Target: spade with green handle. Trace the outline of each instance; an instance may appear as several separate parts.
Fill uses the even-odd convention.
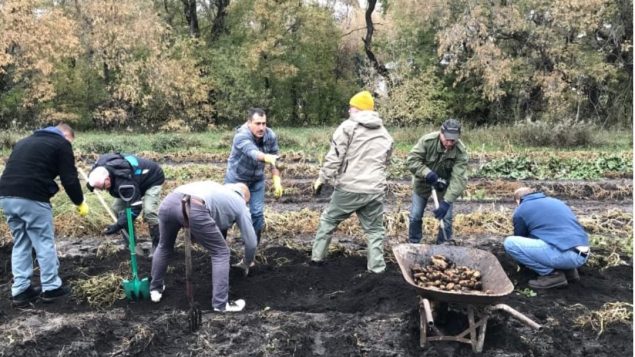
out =
[[[131,256],[131,261],[132,279],[123,281],[122,284],[126,298],[130,300],[134,300],[149,299],[150,291],[149,281],[147,277],[142,279],[138,279],[134,229],[134,223],[132,217],[132,200],[135,196],[135,189],[134,185],[122,185],[118,187],[119,196],[126,204],[126,215],[128,228],[129,248]]]

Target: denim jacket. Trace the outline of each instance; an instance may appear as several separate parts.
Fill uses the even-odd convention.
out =
[[[250,182],[263,180],[265,176],[264,171],[265,163],[256,159],[258,152],[276,155],[279,153],[278,141],[274,132],[270,128],[266,128],[265,136],[261,140],[257,140],[251,132],[246,123],[237,130],[233,140],[231,152],[228,161],[226,176],[226,181],[231,182]]]

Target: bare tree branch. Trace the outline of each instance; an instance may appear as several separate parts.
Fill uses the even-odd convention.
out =
[[[386,67],[377,59],[372,50],[372,38],[374,30],[374,26],[372,20],[372,14],[375,8],[377,0],[368,0],[368,7],[365,13],[366,29],[367,30],[365,39],[363,38],[365,52],[369,60],[377,72],[383,77],[384,77],[389,85],[391,84],[390,76]]]

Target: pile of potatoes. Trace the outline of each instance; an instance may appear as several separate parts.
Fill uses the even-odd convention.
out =
[[[463,266],[457,266],[445,256],[437,255],[433,255],[429,264],[424,267],[420,266],[416,266],[412,268],[412,272],[415,283],[422,288],[434,287],[442,290],[451,291],[466,291],[475,290],[482,291],[481,274],[479,271]]]

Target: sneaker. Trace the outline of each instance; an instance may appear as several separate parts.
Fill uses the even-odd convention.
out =
[[[30,286],[25,290],[16,296],[12,296],[11,300],[14,307],[22,307],[26,306],[33,301],[40,295],[41,291],[40,287],[34,287]]]
[[[213,308],[215,312],[238,312],[242,311],[246,304],[246,303],[243,299],[239,299],[235,301],[231,301],[227,303],[224,310],[221,310],[217,308]]]
[[[578,281],[580,280],[580,277],[577,268],[575,268],[571,269],[563,270],[564,274],[565,274],[566,278],[569,282]]]
[[[539,276],[536,280],[530,280],[528,285],[532,288],[537,289],[548,289],[556,287],[563,287],[567,285],[567,280],[564,273],[560,271],[554,270],[551,274],[543,276]]]
[[[165,289],[165,285],[163,285],[160,290],[154,290],[150,291],[150,298],[152,302],[157,303],[162,299],[162,295]]]
[[[42,292],[41,296],[40,296],[43,302],[53,302],[57,300],[57,299],[65,296],[69,294],[70,292],[70,288],[66,286],[60,286],[59,288],[52,290]]]
[[[318,261],[314,260],[310,260],[309,263],[309,265],[313,266],[320,267],[325,265],[325,262],[322,260]]]

